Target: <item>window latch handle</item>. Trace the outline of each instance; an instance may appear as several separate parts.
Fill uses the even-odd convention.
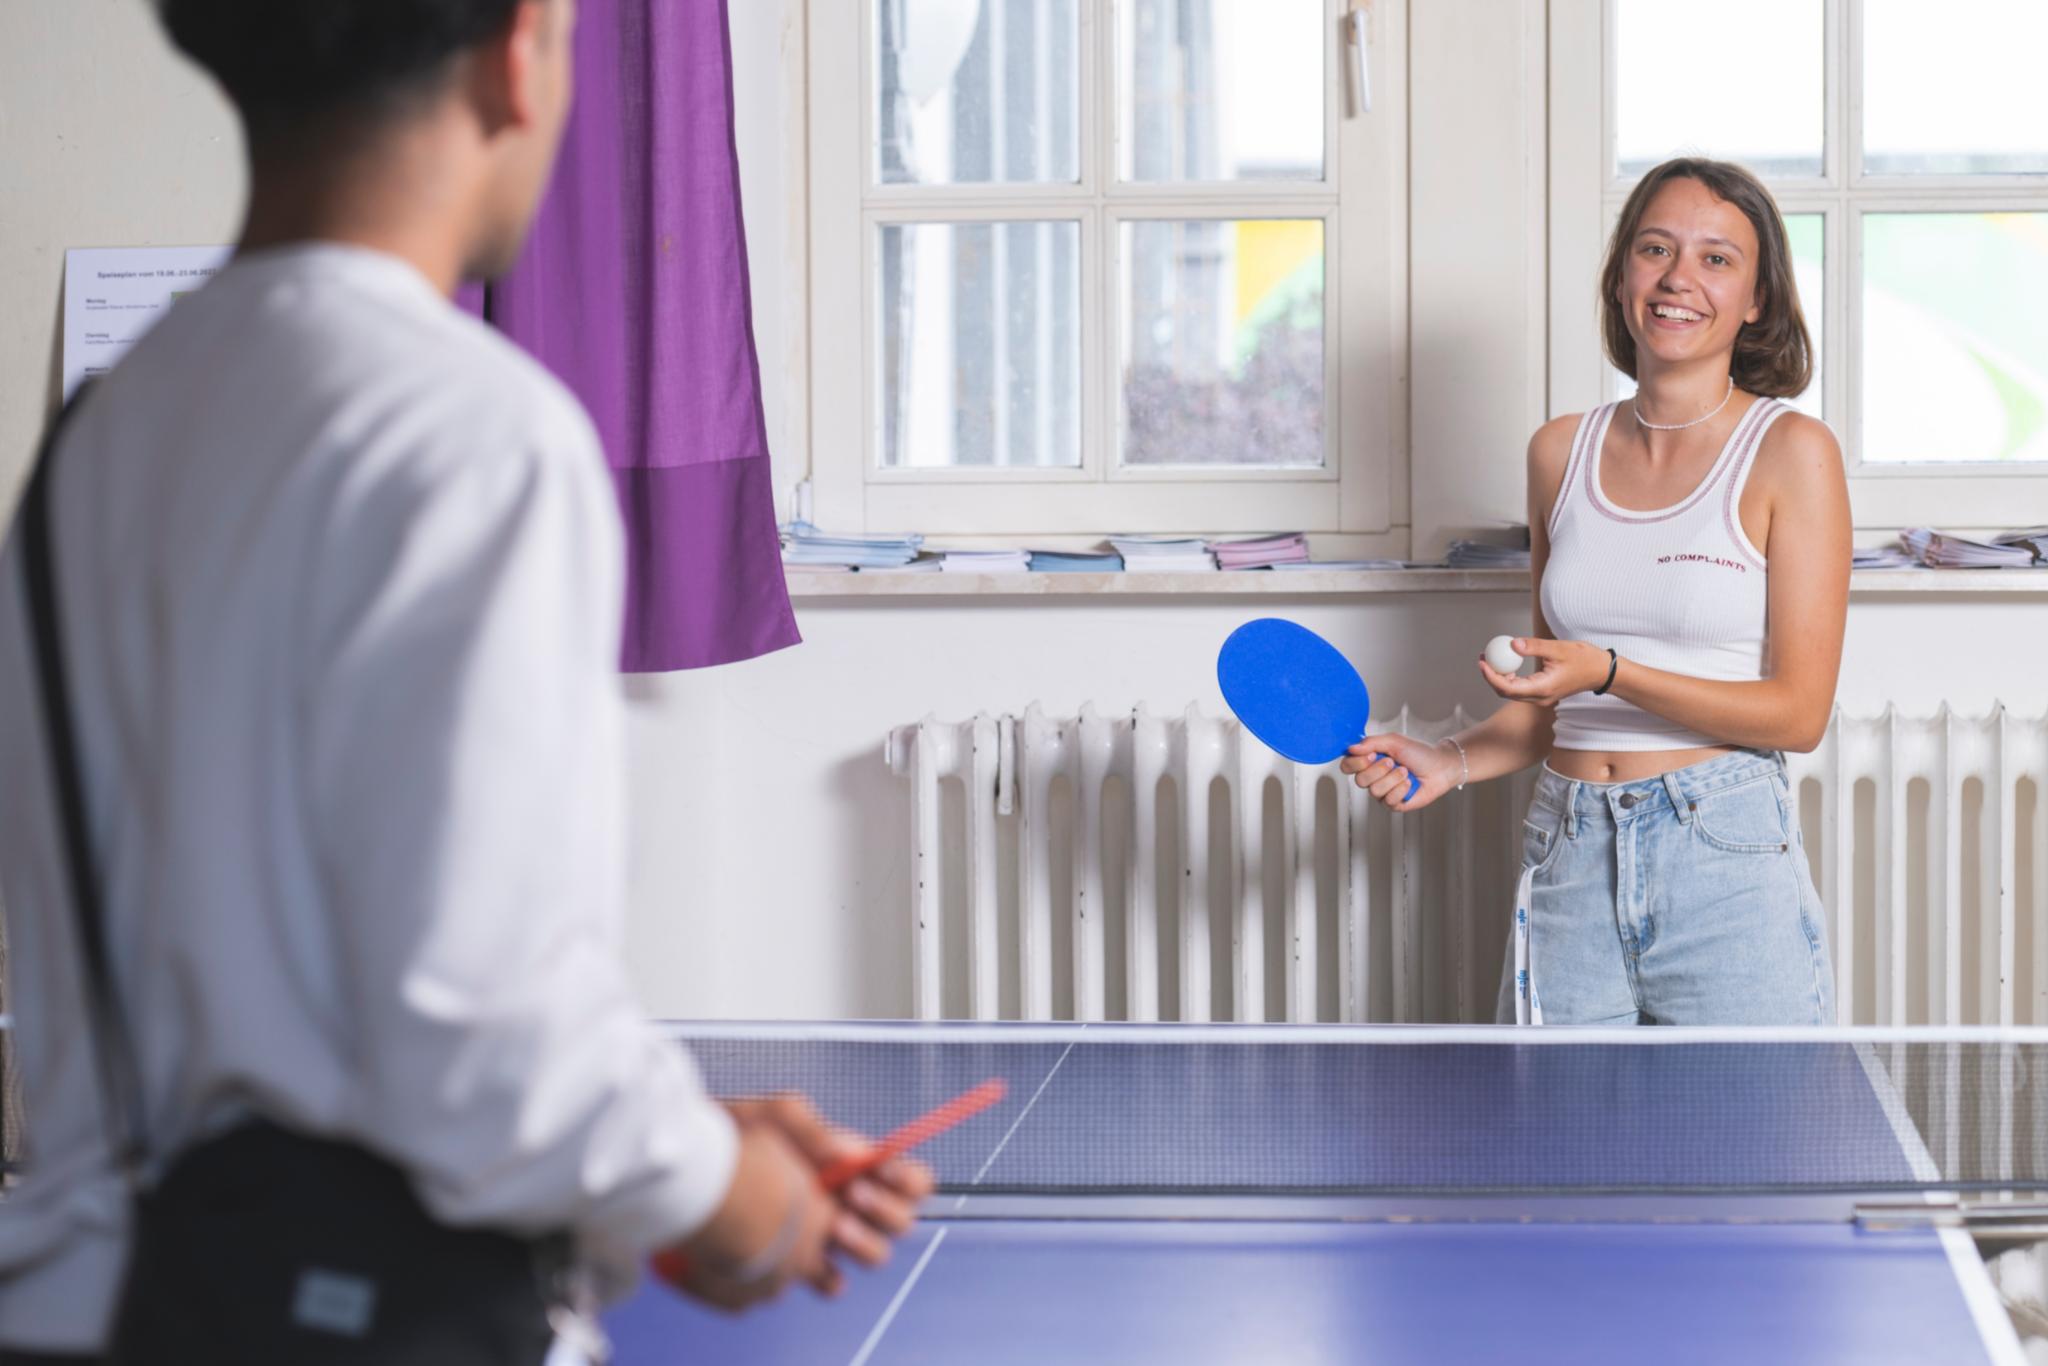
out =
[[[1369,11],[1355,3],[1345,16],[1344,24],[1350,61],[1354,115],[1362,116],[1371,113],[1371,91],[1369,73]]]

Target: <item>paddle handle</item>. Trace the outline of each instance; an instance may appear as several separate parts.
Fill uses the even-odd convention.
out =
[[[836,1162],[820,1174],[819,1181],[826,1191],[836,1193],[851,1180],[920,1145],[995,1104],[1005,1096],[1007,1087],[1004,1078],[997,1077],[988,1080],[901,1127],[863,1153]]]
[[[1420,786],[1420,779],[1411,770],[1409,775],[1410,782],[1408,791],[1404,800],[1412,800],[1419,790]],[[1386,759],[1399,765],[1393,758],[1393,756],[1382,753],[1375,753],[1371,757],[1375,759]]]

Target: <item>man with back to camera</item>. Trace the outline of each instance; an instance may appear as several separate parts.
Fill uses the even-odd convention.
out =
[[[243,1361],[263,1333],[285,1333],[293,1361],[539,1362],[564,1304],[518,1286],[491,1302],[439,1285],[514,1248],[567,1245],[566,1262],[617,1288],[656,1250],[678,1251],[688,1293],[729,1308],[768,1298],[796,1279],[835,1291],[834,1249],[877,1264],[931,1185],[922,1167],[891,1162],[832,1199],[815,1172],[858,1146],[795,1101],[713,1103],[690,1060],[642,1019],[623,974],[623,711],[616,672],[623,567],[616,507],[592,426],[572,396],[527,357],[447,301],[457,284],[510,266],[545,185],[569,101],[574,0],[158,0],[169,36],[225,88],[247,132],[252,192],[236,261],[173,311],[73,412],[49,461],[47,526],[92,876],[66,863],[17,525],[0,571],[0,836],[27,1135],[25,1178],[0,1207],[0,1366],[99,1359],[117,1333],[119,1360]],[[313,1214],[279,1216],[281,1248],[321,1257],[322,1199],[370,1210],[393,1188],[410,1211],[363,1216],[415,1273],[292,1282],[275,1305],[229,1278],[255,1255],[200,1219],[234,1182],[246,1206],[309,1199]],[[133,1207],[122,1161],[121,1097],[105,1085],[76,929],[80,881],[96,882],[122,1036],[132,1044],[144,1203]]]

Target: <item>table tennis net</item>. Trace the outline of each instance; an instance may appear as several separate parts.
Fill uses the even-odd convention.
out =
[[[750,1035],[726,1027],[695,1035],[677,1027],[715,1094],[732,1097],[800,1091],[831,1121],[876,1138],[993,1076],[1008,1083],[1004,1101],[917,1150],[946,1191],[1012,1195],[1656,1193],[2048,1189],[2048,1032],[1957,1040],[1829,1032],[1810,1041],[1514,1042],[1515,1034],[1432,1043],[1419,1031],[1367,1031],[1345,1038],[1253,1040],[1251,1031],[1154,1030],[1135,1040],[1113,1028],[973,1031],[957,1037],[926,1026]]]

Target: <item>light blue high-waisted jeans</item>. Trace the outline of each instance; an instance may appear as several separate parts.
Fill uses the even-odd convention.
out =
[[[1820,903],[1805,854],[1781,755],[1741,750],[1652,779],[1606,784],[1572,781],[1545,766],[1523,827],[1523,868],[1527,889],[1526,973],[1518,971],[1516,935],[1511,933],[1497,1016],[1504,1023],[1516,1022],[1519,991],[1533,994],[1542,1024],[1804,1025],[1834,1022],[1833,982]]]

